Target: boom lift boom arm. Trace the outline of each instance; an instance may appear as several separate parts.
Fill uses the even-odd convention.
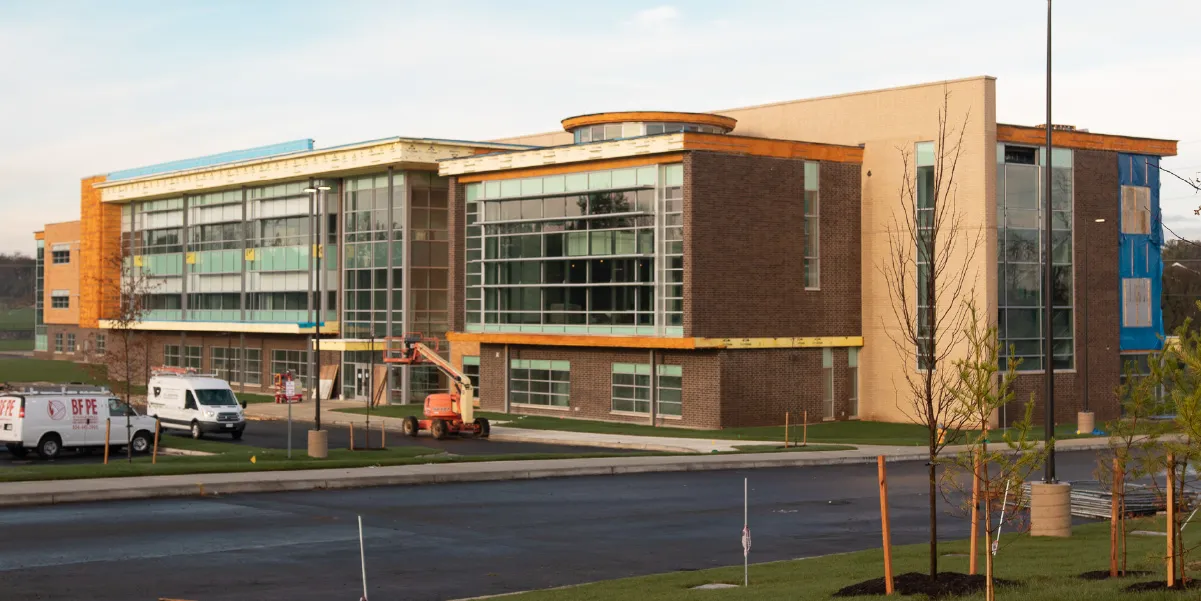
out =
[[[402,340],[404,345],[398,349],[392,348],[393,338],[388,339],[385,361],[410,365],[432,364],[449,377],[459,389],[459,410],[465,423],[472,423],[474,419],[474,409],[475,403],[474,388],[469,377],[440,356],[437,352],[421,342],[421,336],[405,336]],[[400,353],[399,357],[393,356],[393,353]]]

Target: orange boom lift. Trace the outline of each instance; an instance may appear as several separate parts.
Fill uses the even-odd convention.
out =
[[[491,434],[488,419],[474,417],[475,400],[474,389],[469,377],[456,368],[437,353],[437,341],[423,339],[420,334],[408,334],[403,337],[390,337],[385,339],[384,362],[392,364],[414,365],[431,364],[447,375],[458,389],[457,393],[436,393],[428,395],[424,402],[424,420],[408,415],[403,422],[404,435],[415,436],[422,430],[429,430],[437,440],[444,439],[452,435],[469,435],[485,439]],[[426,342],[433,344],[434,348],[429,347]]]

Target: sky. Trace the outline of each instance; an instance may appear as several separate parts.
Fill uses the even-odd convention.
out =
[[[0,0],[0,252],[33,252],[32,232],[49,223],[79,219],[79,180],[87,175],[303,138],[313,138],[320,147],[397,135],[479,140],[556,130],[563,117],[593,112],[637,109],[703,111],[980,75],[996,76],[998,122],[1033,125],[1044,123],[1045,1],[863,0],[608,2],[463,1],[138,1]],[[1100,132],[1180,140],[1179,154],[1162,165],[1189,178],[1201,176],[1200,37],[1201,3],[1194,0],[1054,0],[1054,121]],[[1201,240],[1200,194],[1167,177],[1160,196],[1166,225],[1182,236]]]

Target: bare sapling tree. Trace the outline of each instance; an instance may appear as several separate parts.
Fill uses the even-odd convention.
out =
[[[956,408],[955,392],[960,382],[950,359],[962,352],[966,328],[971,322],[969,309],[960,301],[972,292],[979,273],[972,265],[983,240],[984,229],[978,223],[974,228],[958,200],[957,172],[969,115],[957,126],[949,121],[949,92],[945,92],[930,164],[919,166],[914,152],[907,148],[899,149],[903,174],[898,203],[887,227],[889,253],[877,267],[884,279],[893,315],[891,323],[883,318],[883,326],[900,356],[906,358],[902,382],[896,382],[898,409],[911,420],[927,428],[929,495],[929,570],[931,579],[937,579],[938,561],[937,538],[937,461],[942,450],[955,439],[968,421]]]
[[[1108,451],[1098,456],[1097,480],[1111,488],[1111,518],[1113,522],[1111,536],[1110,577],[1126,576],[1128,555],[1126,540],[1129,530],[1125,502],[1126,482],[1153,477],[1162,469],[1165,454],[1160,439],[1174,428],[1171,421],[1162,419],[1169,411],[1161,394],[1163,370],[1146,376],[1142,370],[1136,370],[1133,362],[1126,362],[1123,380],[1116,393],[1123,412],[1120,417],[1107,423],[1107,429],[1110,433]],[[1164,359],[1163,353],[1152,353],[1148,358],[1148,365],[1160,365]]]
[[[1188,522],[1180,520],[1183,516],[1180,510],[1188,507],[1188,492],[1196,483],[1197,475],[1201,467],[1201,331],[1195,328],[1191,320],[1187,319],[1176,331],[1175,343],[1166,345],[1161,357],[1148,365],[1150,386],[1163,386],[1155,392],[1165,395],[1162,410],[1174,415],[1171,426],[1174,436],[1164,438],[1160,446],[1164,451],[1162,468],[1164,475],[1169,469],[1174,472],[1172,498],[1177,506],[1166,527],[1174,533],[1174,560],[1167,563],[1176,570],[1176,581],[1182,585],[1188,584],[1187,557],[1199,545],[1187,545],[1184,540],[1183,531]],[[1168,479],[1155,478],[1153,482],[1167,486]]]
[[[984,425],[981,429],[964,435],[968,449],[943,462],[945,466],[941,481],[943,495],[949,499],[963,499],[960,505],[965,515],[974,512],[983,501],[982,523],[985,536],[985,601],[995,601],[994,560],[999,548],[998,536],[1004,526],[1018,524],[1029,503],[1021,486],[1028,476],[1042,465],[1047,451],[1030,438],[1033,404],[1032,400],[1026,402],[1023,417],[1006,428],[1002,444],[990,447],[987,425],[999,410],[1014,400],[1013,384],[1016,378],[1019,361],[1009,360],[1004,371],[1000,365],[1000,344],[997,328],[986,324],[972,302],[966,302],[970,322],[963,331],[967,349],[966,356],[953,360],[958,385],[954,390],[953,415],[964,423]],[[969,552],[974,556],[977,551],[974,547]]]
[[[118,256],[109,257],[108,273],[120,273],[120,283],[102,282],[100,286],[113,286],[116,294],[115,302],[110,302],[110,314],[106,316],[108,329],[113,338],[106,341],[104,359],[110,380],[119,383],[118,389],[126,405],[126,444],[127,460],[132,461],[132,423],[131,418],[132,396],[135,383],[135,375],[144,370],[148,378],[149,353],[149,338],[139,333],[138,326],[149,312],[148,296],[152,294],[157,284],[149,273],[129,258]]]

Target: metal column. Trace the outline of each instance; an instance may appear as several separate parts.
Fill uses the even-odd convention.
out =
[[[386,330],[385,337],[394,335],[393,326],[393,289],[395,284],[393,273],[393,248],[395,235],[394,222],[394,168],[389,166],[387,174],[387,197],[388,201],[387,224],[388,231],[387,236],[387,265],[386,324]],[[387,403],[391,403],[391,397],[395,384],[394,370],[392,365],[388,365],[386,382],[387,392]],[[374,344],[372,344],[372,353],[374,353]]]

